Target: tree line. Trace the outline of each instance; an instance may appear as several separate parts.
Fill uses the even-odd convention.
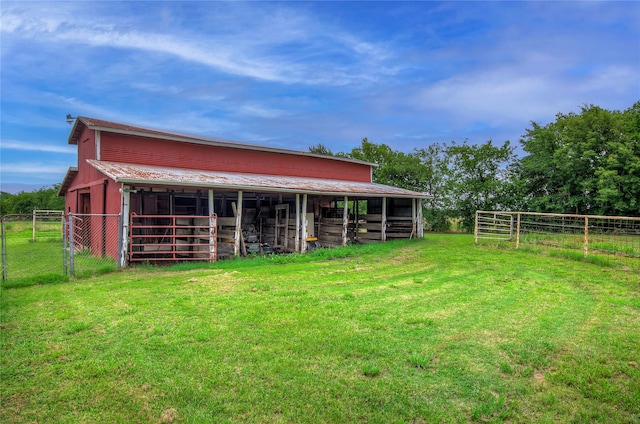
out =
[[[57,195],[61,184],[56,184],[51,187],[41,187],[40,189],[30,192],[21,192],[17,194],[13,194],[5,192],[0,192],[0,215],[11,214],[29,214],[36,210],[64,210],[65,202],[64,198]]]
[[[580,113],[558,114],[554,122],[544,125],[533,122],[519,141],[523,154],[516,154],[516,146],[507,141],[497,145],[491,140],[478,145],[465,142],[438,143],[406,153],[393,150],[387,144],[376,144],[364,138],[359,146],[348,152],[333,152],[322,144],[309,147],[309,152],[358,159],[378,164],[373,171],[373,182],[391,185],[430,194],[424,203],[428,229],[438,231],[448,230],[452,218],[461,218],[462,226],[467,230],[472,230],[476,210],[522,211],[620,216],[640,216],[640,101],[625,111],[609,111],[594,105],[582,106]]]

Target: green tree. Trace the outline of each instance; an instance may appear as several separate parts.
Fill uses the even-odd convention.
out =
[[[331,150],[323,144],[319,142],[319,144],[312,146],[311,145],[308,149],[310,153],[318,154],[328,156],[336,156]]]
[[[445,189],[455,211],[462,220],[462,226],[469,231],[474,227],[476,210],[499,210],[505,208],[505,188],[508,184],[509,170],[516,158],[513,147],[508,140],[501,146],[497,146],[490,140],[481,145],[468,144],[466,141],[461,145],[454,143],[446,147],[446,153],[450,166]]]
[[[472,145],[465,142],[461,146],[452,141],[451,145],[436,143],[409,153],[397,152],[387,145],[370,142],[367,138],[363,138],[360,145],[349,152],[335,154],[377,164],[373,169],[373,182],[395,186],[432,195],[423,202],[424,214],[427,220],[427,229],[441,231],[449,229],[449,218],[463,218],[463,226],[467,229],[472,229],[476,209],[494,209],[503,206],[510,167],[515,157],[511,146],[508,141],[502,146],[494,146],[491,140],[482,145]],[[324,154],[333,153],[321,144],[310,148],[311,152]]]
[[[376,183],[394,186],[420,192],[424,191],[425,187],[425,170],[422,164],[419,156],[414,153],[407,153],[396,151],[385,144],[378,144],[371,142],[366,138],[362,138],[360,147],[353,148],[350,152],[344,153],[336,153],[335,156],[339,156],[346,157],[376,164],[373,168],[373,173],[372,180]],[[314,152],[326,151],[327,150],[323,145],[313,146]]]
[[[446,231],[450,229],[450,218],[458,218],[458,213],[452,209],[454,208],[451,197],[449,193],[450,167],[451,158],[447,153],[447,145],[439,143],[435,143],[425,148],[415,149],[415,154],[419,158],[424,169],[422,173],[424,179],[423,183],[424,191],[431,196],[423,201],[424,212],[424,216],[426,220],[426,230],[437,231]]]
[[[544,212],[616,215],[640,215],[640,164],[639,138],[640,130],[640,101],[623,113],[616,111],[612,112],[593,105],[581,107],[581,113],[557,114],[555,122],[542,126],[534,122],[521,141],[524,151],[528,153],[518,164],[517,178],[521,181],[521,195],[529,209]]]
[[[633,215],[640,216],[640,101],[623,113],[614,113],[614,121],[613,126],[614,136],[607,146],[607,153],[606,158],[595,171],[597,195],[595,199],[599,206],[600,213],[615,215]]]
[[[32,213],[34,209],[45,210],[64,210],[64,198],[57,195],[61,184],[57,184],[52,187],[41,187],[40,189],[30,192],[21,192],[14,195],[7,193],[3,193],[0,197],[0,214],[23,214]]]

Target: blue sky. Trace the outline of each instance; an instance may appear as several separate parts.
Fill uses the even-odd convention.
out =
[[[28,190],[61,182],[68,167],[77,163],[74,147],[66,144],[71,127],[65,120],[67,113],[168,130],[300,150],[321,143],[335,151],[349,151],[364,138],[407,152],[433,143],[468,140],[472,143],[518,141],[532,121],[544,124],[554,121],[556,113],[578,112],[582,105],[593,104],[612,110],[624,110],[640,99],[640,2],[227,2],[1,1],[1,81],[1,186],[4,191]]]

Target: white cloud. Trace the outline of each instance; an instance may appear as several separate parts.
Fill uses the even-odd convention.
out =
[[[360,40],[355,36],[335,28],[328,28],[306,16],[303,11],[295,11],[279,7],[274,15],[263,13],[226,33],[214,30],[200,33],[192,32],[188,28],[178,29],[171,34],[151,30],[146,31],[134,25],[130,27],[102,22],[86,14],[58,13],[47,15],[32,9],[9,8],[3,12],[1,31],[7,35],[38,40],[45,43],[57,42],[98,47],[108,47],[143,51],[149,53],[159,53],[190,62],[197,63],[227,74],[271,82],[337,85],[353,82],[372,80],[379,71],[372,64],[381,64],[389,55],[388,50],[371,42]],[[325,55],[337,53],[343,57],[344,67],[328,66],[317,66],[328,63]],[[211,27],[215,28],[226,17],[222,14],[214,17]],[[378,66],[379,70],[389,73],[394,67]]]
[[[257,102],[248,102],[240,107],[238,113],[248,116],[252,117],[267,118],[276,118],[291,114],[289,112],[275,108],[271,108]]]
[[[2,174],[14,175],[26,175],[30,176],[35,175],[59,175],[64,176],[70,166],[67,164],[54,164],[39,162],[14,162],[10,163],[2,163]]]
[[[439,115],[448,115],[452,121],[467,123],[481,121],[491,125],[501,125],[517,122],[527,123],[532,120],[551,119],[559,112],[567,112],[577,110],[583,103],[607,104],[625,93],[633,103],[633,90],[637,85],[637,77],[631,68],[623,67],[610,67],[578,77],[564,75],[561,71],[541,72],[527,72],[523,66],[511,68],[497,68],[475,73],[461,74],[420,89],[409,100],[417,110],[436,112]]]
[[[49,152],[53,153],[76,154],[77,150],[76,146],[65,145],[41,144],[36,141],[5,140],[0,140],[0,148],[5,149],[11,149],[15,150],[28,151]]]

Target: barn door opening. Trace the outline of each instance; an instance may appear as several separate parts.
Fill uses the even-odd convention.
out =
[[[91,203],[90,194],[88,193],[83,193],[81,194],[80,195],[80,202],[79,213],[84,214],[91,214]]]
[[[85,216],[85,218],[79,218],[74,220],[74,224],[77,235],[77,247],[80,249],[90,249],[92,245],[91,238],[92,238],[91,223],[91,200],[90,193],[81,193],[80,196],[79,213]]]

